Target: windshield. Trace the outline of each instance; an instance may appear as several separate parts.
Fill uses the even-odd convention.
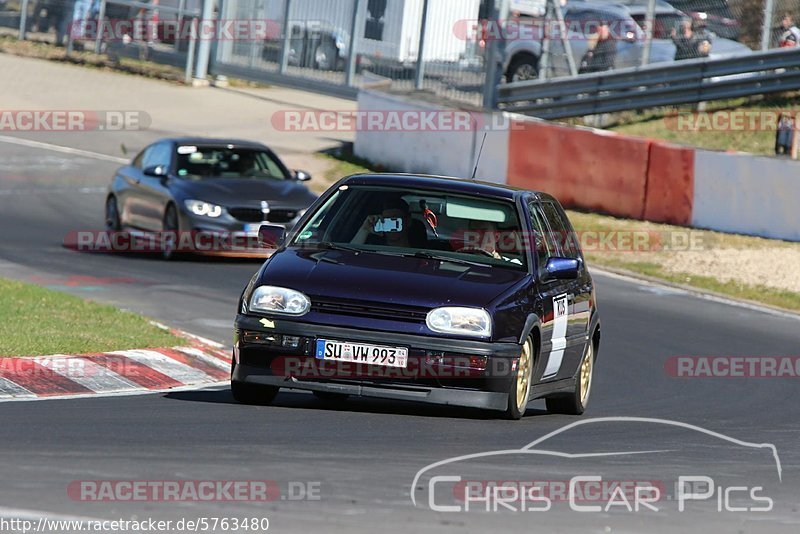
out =
[[[289,174],[285,167],[279,163],[271,153],[263,150],[248,148],[231,148],[224,146],[200,146],[182,145],[177,147],[176,168],[176,174],[181,177],[195,180],[211,178],[277,179],[282,180],[289,178]]]
[[[517,210],[514,202],[433,191],[412,191],[390,187],[350,186],[344,185],[327,200],[296,233],[291,245],[307,247],[332,248],[345,248],[377,253],[426,257],[454,262],[519,269],[526,269],[527,265],[524,248],[520,243],[523,235]]]

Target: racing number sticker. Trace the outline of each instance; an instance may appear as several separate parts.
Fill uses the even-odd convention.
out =
[[[553,298],[553,313],[552,346],[547,365],[542,379],[550,378],[557,375],[562,363],[566,344],[566,336],[568,321],[568,295],[564,294]]]

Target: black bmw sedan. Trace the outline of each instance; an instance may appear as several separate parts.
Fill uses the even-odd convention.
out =
[[[265,224],[260,230],[261,242],[278,250],[261,267],[241,295],[235,326],[235,342],[231,376],[233,397],[244,403],[269,404],[281,388],[309,390],[322,399],[342,400],[351,395],[476,407],[501,412],[511,419],[520,419],[530,401],[543,397],[550,412],[581,414],[587,406],[600,339],[600,324],[592,281],[570,223],[560,204],[547,194],[473,181],[414,175],[354,175],[333,185],[286,236],[283,228]]]
[[[269,148],[259,143],[236,140],[197,138],[173,138],[160,140],[143,149],[129,164],[117,170],[106,198],[105,211],[106,229],[111,232],[126,230],[156,232],[165,237],[158,250],[168,258],[181,251],[182,236],[191,235],[189,250],[182,251],[224,254],[253,254],[254,248],[246,248],[247,239],[235,239],[230,236],[255,237],[261,224],[267,222],[291,229],[317,197],[303,184],[311,177],[303,171],[290,171]],[[210,244],[207,250],[197,246],[199,233],[227,238],[204,241]],[[255,249],[255,254],[263,256],[263,251]]]

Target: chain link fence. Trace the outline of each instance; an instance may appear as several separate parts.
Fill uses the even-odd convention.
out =
[[[800,33],[793,21],[800,16],[799,0],[250,0],[170,0],[0,0],[0,25],[22,38],[36,38],[71,47],[70,34],[79,46],[101,52],[132,55],[155,61],[186,66],[188,74],[223,74],[275,83],[285,82],[335,93],[354,94],[358,87],[376,82],[396,91],[425,91],[438,97],[475,105],[490,105],[495,83],[542,79],[707,56],[712,59],[747,54],[757,50],[798,45]],[[205,58],[210,58],[210,65],[196,65]]]

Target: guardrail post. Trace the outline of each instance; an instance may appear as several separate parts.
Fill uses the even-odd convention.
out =
[[[646,23],[645,28],[645,43],[642,52],[641,65],[649,65],[652,46],[654,24],[655,22],[655,16],[656,0],[648,0],[648,5],[645,19]]]
[[[97,34],[95,42],[95,53],[100,54],[102,49],[103,33],[103,25],[105,17],[106,7],[106,0],[101,0],[99,8],[98,18],[97,23]]]
[[[346,79],[345,84],[349,87],[354,85],[356,70],[358,53],[357,49],[358,47],[360,28],[360,18],[361,8],[363,4],[361,0],[353,0],[353,10],[350,28],[350,39],[346,67]]]
[[[25,40],[27,31],[27,22],[28,0],[22,0],[20,7],[20,16],[19,29],[18,40]]]
[[[422,90],[424,82],[424,53],[428,15],[429,5],[429,0],[423,0],[421,26],[418,45],[418,53],[415,77],[415,90]]]
[[[763,16],[763,23],[761,41],[761,50],[765,51],[769,49],[772,33],[772,25],[774,2],[773,0],[765,0]]]
[[[200,40],[197,52],[197,61],[194,78],[203,82],[207,79],[210,56],[211,39],[204,38]],[[206,24],[215,24],[215,20],[213,14],[214,0],[204,0],[202,14],[199,23]],[[215,32],[216,35],[216,27]]]
[[[285,4],[284,9],[282,25],[283,31],[283,40],[281,50],[281,54],[278,73],[284,74],[287,69],[291,44],[291,38],[290,17],[292,0],[284,0]]]

